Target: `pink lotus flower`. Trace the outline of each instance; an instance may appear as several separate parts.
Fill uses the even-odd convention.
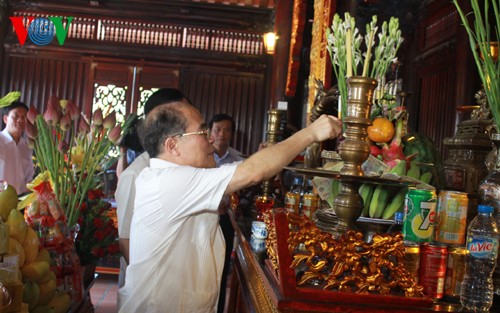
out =
[[[31,104],[29,111],[27,113],[27,118],[30,123],[34,125],[36,117],[39,113],[36,108],[32,105]]]
[[[79,132],[83,134],[87,134],[90,130],[90,126],[89,124],[83,116],[80,118],[79,125]]]
[[[103,123],[103,127],[107,129],[110,129],[114,127],[116,123],[116,116],[114,112],[110,112],[105,118]]]
[[[60,122],[60,126],[61,130],[65,131],[68,130],[71,125],[71,117],[69,113],[67,112],[62,118]]]
[[[93,125],[97,126],[101,126],[103,123],[103,114],[101,109],[99,107],[98,109],[94,111],[93,115],[92,120]]]
[[[29,138],[34,139],[38,136],[38,132],[36,126],[29,121],[26,124],[26,132]]]
[[[67,106],[66,108],[66,112],[69,112],[71,119],[71,120],[75,120],[80,116],[80,112],[78,108],[75,103],[71,100],[68,100]]]
[[[43,119],[50,125],[52,126],[56,126],[59,122],[61,119],[61,113],[52,105],[50,105],[50,101],[49,100],[49,105],[47,108],[47,109],[43,115]]]
[[[121,126],[119,125],[117,125],[109,131],[108,136],[109,140],[113,143],[116,144],[120,138],[121,134]]]

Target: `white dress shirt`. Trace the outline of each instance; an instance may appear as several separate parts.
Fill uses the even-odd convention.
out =
[[[225,252],[225,243],[219,224],[218,207],[225,190],[236,169],[237,164],[231,164],[220,168],[204,169],[178,165],[160,159],[152,158],[149,167],[141,172],[136,180],[136,196],[134,213],[132,218],[130,238],[130,263],[127,268],[125,286],[119,290],[120,312],[174,312],[179,313],[216,312]]]
[[[130,227],[134,209],[135,193],[136,195],[135,181],[140,172],[145,168],[149,166],[149,156],[147,152],[144,152],[137,157],[123,172],[120,176],[118,180],[117,188],[115,192],[115,198],[117,207],[118,229],[119,238],[124,239],[130,239]],[[127,262],[122,256],[120,259],[120,269],[118,287],[123,287],[126,272]]]
[[[32,157],[32,151],[29,147],[27,139],[21,137],[17,144],[7,130],[5,128],[0,134],[0,180],[4,180],[6,181],[15,188],[18,194],[26,192],[27,190],[26,184],[32,181],[34,173],[34,167]]]

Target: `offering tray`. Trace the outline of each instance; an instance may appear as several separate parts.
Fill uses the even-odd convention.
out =
[[[387,233],[388,229],[394,224],[394,221],[392,220],[373,218],[364,217],[360,217],[356,220],[355,225],[360,229],[361,229],[364,235],[364,241],[368,243],[372,241],[373,235],[380,233]]]
[[[421,181],[412,178],[407,176],[400,176],[393,174],[386,174],[374,176],[359,176],[349,175],[343,174],[339,172],[327,170],[316,168],[307,168],[295,166],[288,166],[283,169],[289,170],[296,173],[311,176],[315,176],[336,179],[347,182],[352,182],[361,184],[364,183],[382,184],[384,185],[401,186],[418,185],[422,183]]]

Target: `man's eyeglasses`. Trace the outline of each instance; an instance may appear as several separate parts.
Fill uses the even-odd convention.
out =
[[[193,135],[204,135],[207,139],[208,141],[210,138],[210,131],[209,129],[205,129],[205,130],[194,132],[190,132],[181,134],[177,134],[172,136],[173,138],[178,137],[183,137]]]

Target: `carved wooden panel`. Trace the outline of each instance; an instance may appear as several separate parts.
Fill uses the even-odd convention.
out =
[[[230,115],[235,119],[237,132],[233,138],[232,146],[244,154],[250,154],[256,151],[263,137],[263,132],[266,110],[264,103],[264,74],[225,73],[220,70],[200,67],[198,68],[181,70],[180,81],[180,88],[192,102],[203,114],[208,122],[214,114],[225,113]]]
[[[28,106],[33,105],[41,112],[45,111],[50,94],[54,94],[61,98],[78,100],[75,103],[83,110],[84,103],[89,99],[86,89],[89,77],[89,63],[81,60],[68,57],[66,58],[62,55],[44,58],[33,56],[12,55],[6,57],[4,73],[2,84],[2,92],[8,91],[19,90],[22,94],[20,100],[26,103]]]
[[[429,3],[421,20],[418,27],[418,40],[417,53],[413,63],[418,85],[413,89],[418,91],[411,100],[410,117],[415,128],[414,130],[429,137],[434,143],[445,159],[447,152],[442,142],[445,138],[454,136],[458,122],[458,107],[469,104],[474,101],[473,97],[477,74],[474,69],[470,49],[464,28],[460,25],[455,6],[450,2],[433,1]]]

